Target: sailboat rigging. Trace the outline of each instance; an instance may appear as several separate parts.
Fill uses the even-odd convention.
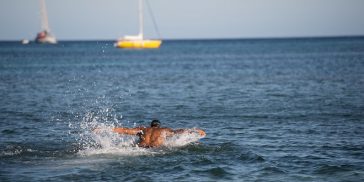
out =
[[[144,39],[144,26],[143,7],[143,0],[139,0],[139,34],[137,35],[129,36],[125,36],[117,41],[115,44],[116,47],[121,48],[125,48],[132,49],[137,48],[135,49],[152,48],[159,48],[162,42],[161,40],[154,40]]]
[[[57,42],[56,38],[50,33],[50,30],[48,22],[48,18],[46,8],[45,0],[40,0],[41,18],[41,32],[38,33],[35,39],[36,42],[41,43],[56,44]]]

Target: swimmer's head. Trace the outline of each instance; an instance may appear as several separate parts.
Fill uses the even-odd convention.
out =
[[[151,125],[151,127],[160,127],[161,124],[160,121],[155,119],[156,120],[152,120]]]

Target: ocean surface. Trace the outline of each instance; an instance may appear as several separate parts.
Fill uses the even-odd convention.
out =
[[[364,37],[347,37],[342,38],[272,39],[228,40],[193,40],[165,41],[159,50],[124,50],[113,48],[113,41],[77,41],[61,42],[56,45],[42,45],[36,44],[22,45],[18,42],[0,42],[0,181],[331,181],[364,181]],[[194,136],[179,136],[170,141],[168,146],[156,149],[146,149],[135,147],[136,138],[107,132],[113,126],[132,127],[142,125],[148,126],[152,119],[159,119],[164,127],[177,128],[202,128],[208,135],[200,140]],[[105,132],[96,134],[91,131],[95,127],[105,128]]]

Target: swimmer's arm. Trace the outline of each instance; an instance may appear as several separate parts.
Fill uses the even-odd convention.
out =
[[[123,128],[119,127],[121,128],[113,128],[112,131],[113,132],[121,134],[136,135],[142,131],[142,129],[140,128]],[[92,131],[95,133],[99,133],[103,131],[107,131],[105,129],[101,128],[94,128]]]
[[[116,133],[123,134],[132,135],[136,135],[142,131],[141,128],[113,128],[112,131]]]
[[[176,134],[180,134],[188,132],[192,133],[193,131],[197,131],[201,137],[205,137],[206,135],[205,131],[204,131],[200,129],[197,128],[193,129],[181,129],[173,130],[173,133]]]

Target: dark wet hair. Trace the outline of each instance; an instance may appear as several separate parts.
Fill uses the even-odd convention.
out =
[[[159,127],[161,125],[160,121],[155,119],[156,120],[152,120],[151,125],[151,127]]]

